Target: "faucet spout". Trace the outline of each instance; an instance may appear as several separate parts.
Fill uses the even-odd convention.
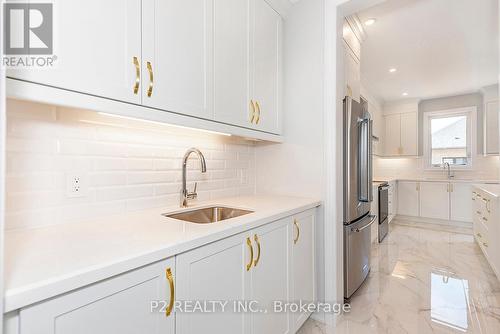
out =
[[[188,206],[188,199],[197,199],[197,191],[196,193],[197,185],[195,184],[194,192],[188,192],[187,187],[187,176],[186,178],[187,170],[187,163],[189,156],[193,153],[195,153],[200,161],[201,167],[201,172],[204,173],[206,172],[206,162],[204,156],[200,150],[196,148],[189,148],[186,152],[183,158],[182,173],[182,182],[181,197],[180,206],[184,208]]]
[[[446,161],[443,165],[443,168],[447,170],[447,178],[450,179],[454,177],[454,175],[452,175],[451,170],[450,164],[447,162]]]

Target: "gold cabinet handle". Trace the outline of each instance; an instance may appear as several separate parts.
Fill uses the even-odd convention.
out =
[[[297,231],[297,235],[295,239],[294,238],[294,243],[295,245],[298,241],[300,236],[300,229],[296,219],[294,220],[294,224],[295,226]]]
[[[261,112],[260,106],[258,101],[255,102],[255,103],[257,110],[257,117],[255,123],[255,124],[259,124]]]
[[[476,235],[480,238],[482,237],[481,233],[477,233]]]
[[[477,210],[476,213],[480,215],[481,213],[482,212]]]
[[[250,100],[251,111],[250,116],[250,121],[253,125],[255,119],[255,115],[256,111],[254,102],[252,101],[254,100]]]
[[[167,317],[170,316],[171,313],[173,308],[175,295],[175,290],[172,272],[171,273],[171,268],[167,268],[166,271],[166,277],[169,283],[170,289],[170,299],[168,307],[166,309],[165,313]]]
[[[136,79],[134,85],[133,91],[135,95],[137,95],[139,90],[140,80],[140,64],[138,59],[135,55],[133,58],[133,64],[135,65],[136,73]]]
[[[151,62],[148,61],[147,63],[147,67],[149,74],[150,79],[149,86],[147,92],[147,96],[150,97],[152,96],[154,83],[154,79],[153,70]]]
[[[483,241],[483,246],[488,247],[488,244],[484,242]]]
[[[483,222],[484,221],[488,221],[489,220],[485,217],[482,217]]]
[[[258,249],[257,257],[253,263],[254,267],[256,267],[260,259],[261,251],[261,247],[259,239],[257,235],[255,233],[254,238],[254,239],[257,244],[257,251]]]
[[[249,237],[247,237],[247,244],[249,248],[250,252],[250,260],[248,264],[246,266],[246,270],[249,271],[252,266],[253,262],[253,247],[251,241]]]

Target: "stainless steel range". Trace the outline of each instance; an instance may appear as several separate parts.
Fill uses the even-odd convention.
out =
[[[344,100],[344,121],[343,125],[344,131],[344,167],[343,171],[344,183],[344,217],[343,221],[344,229],[344,298],[349,299],[365,280],[370,270],[371,244],[371,224],[376,221],[376,216],[370,214],[370,203],[373,199],[372,186],[372,123],[371,116],[364,106],[347,96]]]

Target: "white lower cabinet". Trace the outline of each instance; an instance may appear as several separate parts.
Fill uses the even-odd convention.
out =
[[[408,216],[419,216],[419,182],[402,181],[398,181],[398,214]]]
[[[449,218],[449,182],[422,182],[419,184],[420,194],[420,217],[448,220]]]
[[[176,334],[227,333],[279,334],[294,333],[310,314],[274,313],[274,301],[311,301],[315,300],[314,233],[314,210],[310,210],[293,217],[286,218],[229,238],[222,240],[176,256],[177,286],[176,300],[212,300],[229,301],[224,312],[208,313],[176,313]],[[256,303],[247,305],[254,310],[258,309],[264,312],[243,312],[243,308],[234,313],[234,302],[244,305],[249,302]]]
[[[251,270],[251,299],[258,302],[259,308],[266,311],[262,313],[251,313],[251,333],[255,334],[268,333],[284,334],[289,333],[291,324],[289,320],[290,314],[286,313],[275,313],[273,302],[290,300],[290,262],[289,257],[291,244],[289,231],[291,227],[290,220],[291,219],[287,218],[280,221],[254,230],[250,237],[253,241],[256,252],[253,266]]]
[[[472,190],[472,185],[469,183],[451,183],[450,185],[451,189],[450,194],[450,220],[454,221],[469,222],[473,221],[472,217],[473,211],[471,198]]]
[[[107,334],[111,333],[130,334],[144,333],[153,334],[196,334],[200,333],[285,334],[295,333],[311,313],[274,312],[284,308],[286,302],[315,302],[315,208],[306,211],[200,247],[175,256],[128,272],[27,307],[13,313],[9,334]],[[203,305],[203,312],[197,309],[195,305]],[[222,302],[211,309],[215,301]],[[275,301],[282,303],[275,308]]]
[[[398,181],[398,207],[397,211],[399,215],[445,220],[470,223],[473,221],[472,213],[473,211],[471,200],[472,188],[472,184],[467,182],[448,182],[422,181],[418,182],[408,181]]]
[[[293,221],[292,238],[293,238],[292,247],[292,269],[293,273],[292,278],[292,289],[291,300],[296,302],[301,300],[305,302],[312,302],[316,300],[315,285],[315,217],[314,212],[308,211],[295,217]],[[295,331],[300,328],[310,315],[310,313],[293,313],[292,317],[293,323],[293,327]]]
[[[492,195],[479,187],[473,187],[472,191],[473,221],[473,227],[474,237],[479,246],[496,275],[500,280],[500,243],[499,208],[499,201],[498,197]]]
[[[176,256],[177,282],[176,301],[201,301],[208,300],[233,301],[250,299],[251,270],[253,259],[250,246],[246,245],[248,239],[251,243],[250,235],[246,233],[221,240]],[[245,313],[232,312],[200,313],[184,313],[176,312],[176,333],[181,334],[212,333],[227,334],[238,333],[250,333],[250,320]],[[233,305],[226,305],[232,310]]]
[[[22,309],[19,314],[21,334],[107,334],[113,333],[128,334],[147,333],[154,334],[165,334],[174,333],[174,313],[167,315],[165,310],[158,309],[151,311],[152,301],[165,301],[163,306],[173,305],[171,297],[175,288],[175,275],[174,258],[152,264],[130,272],[99,282],[89,286]]]

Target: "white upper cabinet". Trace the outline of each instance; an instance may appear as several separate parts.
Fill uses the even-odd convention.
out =
[[[389,115],[384,118],[386,122],[385,127],[386,132],[385,135],[385,155],[389,156],[393,156],[398,155],[400,151],[401,125],[401,118],[399,114],[394,115]]]
[[[144,105],[177,113],[211,119],[213,115],[212,102],[212,73],[211,69],[212,59],[212,16],[213,0],[143,0],[142,10],[143,22],[142,36],[143,52],[142,71],[143,75],[142,100]]]
[[[250,127],[253,114],[253,107],[250,86],[251,47],[250,40],[250,6],[251,0],[216,0],[214,8],[214,81],[215,87],[214,94],[214,107],[215,119],[219,121],[246,127]]]
[[[281,16],[263,0],[255,0],[255,15],[253,15],[253,92],[253,96],[256,112],[255,127],[263,131],[274,133],[280,133],[280,98],[281,52]]]
[[[448,220],[450,208],[449,205],[449,198],[450,184],[446,182],[421,182],[419,187],[420,189],[420,217]]]
[[[63,0],[55,2],[55,53],[58,58],[55,69],[8,71],[8,77],[24,81],[11,80],[9,96],[59,105],[109,112],[153,120],[160,120],[178,125],[230,133],[247,137],[280,139],[276,136],[281,134],[282,17],[264,0],[129,0],[89,1]],[[125,106],[119,102],[130,103]]]
[[[214,103],[215,120],[277,134],[281,132],[281,123],[280,105],[281,87],[280,83],[281,71],[281,30],[282,20],[279,14],[263,0],[216,0],[214,10],[215,15],[214,26],[214,79],[215,85],[214,92],[215,96]]]
[[[141,75],[140,71],[141,57],[141,0],[110,0],[106,1],[92,0],[83,1],[71,0],[64,0],[54,2],[54,24],[55,30],[54,53],[57,57],[55,68],[44,69],[11,70],[6,74],[10,77],[59,88],[132,103],[141,104],[141,99],[140,87],[135,85],[140,83]]]
[[[418,121],[416,112],[407,113],[401,114],[401,148],[400,155],[407,156],[415,156],[418,154],[417,150],[418,144],[418,140],[417,127]]]
[[[385,115],[385,123],[385,156],[416,156],[418,153],[418,128],[417,123],[418,121],[416,112],[411,112],[407,113]]]

